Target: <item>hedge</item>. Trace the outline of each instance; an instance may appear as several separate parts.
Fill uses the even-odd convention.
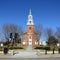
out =
[[[9,47],[7,48],[12,50],[13,49],[24,49],[24,47]],[[4,47],[2,48],[0,48],[0,51],[3,51]]]
[[[35,49],[39,49],[46,50],[50,50],[50,47],[44,46],[41,46],[33,48]]]
[[[9,47],[9,49],[25,49],[22,47]]]

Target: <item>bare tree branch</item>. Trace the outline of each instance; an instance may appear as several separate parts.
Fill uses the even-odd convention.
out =
[[[60,27],[57,27],[56,29],[56,33],[55,34],[57,38],[59,43],[60,43]]]
[[[6,40],[8,40],[10,36],[10,33],[16,34],[14,33],[22,34],[23,31],[22,28],[17,25],[13,24],[5,24],[2,26],[2,30]]]
[[[34,29],[35,33],[35,40],[37,40],[37,42],[40,38],[42,34],[43,30],[43,26],[42,25],[38,25],[36,26],[35,27],[35,31]]]

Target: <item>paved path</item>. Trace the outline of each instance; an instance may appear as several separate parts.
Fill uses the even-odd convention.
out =
[[[23,57],[37,57],[37,53],[36,55],[37,52],[33,50],[32,51],[32,46],[28,46],[26,50],[24,51],[18,51],[17,54],[16,54],[13,56],[19,57],[20,55],[21,59]]]
[[[0,58],[0,60],[60,60],[60,58]]]
[[[26,50],[27,51],[32,51],[32,46],[28,46]]]

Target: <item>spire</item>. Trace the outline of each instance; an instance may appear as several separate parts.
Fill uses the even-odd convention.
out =
[[[31,13],[31,8],[29,14],[29,15],[33,15]]]
[[[34,25],[33,21],[33,17],[32,14],[31,9],[30,9],[28,17],[28,20],[27,25]]]

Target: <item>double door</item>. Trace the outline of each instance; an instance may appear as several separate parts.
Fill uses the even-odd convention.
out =
[[[29,36],[29,45],[32,45],[32,36]]]

